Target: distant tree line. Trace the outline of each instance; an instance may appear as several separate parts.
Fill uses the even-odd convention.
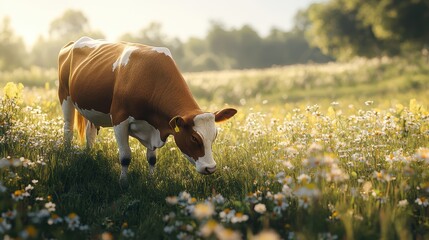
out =
[[[429,56],[429,0],[409,0],[405,1],[393,0],[329,0],[321,3],[314,4],[296,14],[294,26],[290,31],[272,28],[268,36],[262,37],[248,24],[238,28],[228,28],[220,22],[213,22],[204,38],[191,37],[185,41],[170,37],[163,33],[161,24],[154,22],[150,23],[137,32],[123,34],[118,40],[137,42],[155,46],[167,46],[172,51],[175,61],[183,71],[196,71],[244,68],[263,68],[272,66],[314,62],[325,62],[335,60],[346,60],[358,56],[370,58],[406,54],[425,53]],[[87,18],[81,11],[69,10],[51,22],[47,37],[40,37],[28,52],[21,37],[17,36],[11,28],[9,18],[4,18],[0,24],[0,70],[9,70],[20,67],[25,68],[33,65],[48,68],[55,68],[57,64],[57,55],[60,48],[68,42],[84,35],[96,38],[105,38],[102,33],[91,28]]]
[[[311,47],[305,38],[303,30],[295,29],[288,32],[273,28],[268,36],[262,38],[250,25],[245,25],[238,29],[228,28],[218,22],[212,22],[205,38],[198,38],[192,37],[183,42],[176,38],[172,38],[163,33],[161,24],[154,21],[136,32],[123,34],[118,40],[137,42],[155,46],[167,46],[171,51],[176,62],[183,71],[197,71],[239,68],[258,68],[269,67],[273,65],[282,65],[312,62],[325,62],[333,59],[325,55],[317,48]],[[70,41],[75,40],[84,35],[96,38],[104,38],[104,34],[91,28],[87,18],[82,12],[74,10],[68,10],[61,16],[51,22],[47,37],[40,36],[32,48],[27,53],[25,44],[20,37],[15,35],[8,18],[4,18],[0,26],[0,69],[8,70],[20,67],[38,66],[46,68],[55,68],[57,64],[57,55],[60,48]]]

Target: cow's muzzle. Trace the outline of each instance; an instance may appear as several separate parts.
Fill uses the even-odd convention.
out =
[[[212,167],[206,167],[205,166],[204,171],[200,172],[201,174],[208,175],[213,174],[216,170],[216,166]]]

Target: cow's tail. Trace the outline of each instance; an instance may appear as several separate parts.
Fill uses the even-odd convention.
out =
[[[87,121],[76,109],[75,111],[75,117],[74,124],[78,132],[80,142],[84,144],[86,132],[86,127]]]

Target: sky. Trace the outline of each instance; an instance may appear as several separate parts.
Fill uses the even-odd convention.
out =
[[[91,28],[100,31],[105,35],[107,40],[116,41],[123,33],[135,33],[147,26],[154,21],[162,24],[162,30],[168,37],[177,37],[184,41],[191,37],[205,37],[212,20],[219,21],[229,28],[238,28],[248,23],[262,36],[267,35],[272,27],[276,27],[286,31],[292,28],[294,15],[300,9],[304,9],[314,2],[320,2],[324,0],[216,0],[212,1],[194,0],[123,0],[116,1],[106,0],[0,0],[0,20],[6,16],[10,18],[12,27],[17,35],[22,37],[27,45],[31,47],[40,35],[47,36],[50,23],[56,18],[60,17],[68,9],[81,10],[88,19]]]

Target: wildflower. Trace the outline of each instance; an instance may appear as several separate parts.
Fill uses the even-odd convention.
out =
[[[230,222],[233,216],[235,216],[235,210],[232,210],[228,208],[225,209],[219,213],[219,216],[222,222]]]
[[[15,219],[16,215],[17,215],[17,211],[15,209],[12,211],[10,210],[1,214],[1,216],[2,218],[11,220]]]
[[[184,191],[180,193],[179,194],[179,200],[184,201],[186,201],[191,198],[191,195],[185,191]]]
[[[301,175],[297,177],[297,179],[298,183],[302,183],[305,184],[310,182],[311,181],[311,177],[309,175],[305,174],[301,174]]]
[[[215,232],[216,234],[216,235],[219,240],[237,240],[241,239],[241,235],[238,232],[228,228],[220,228]]]
[[[188,237],[187,233],[183,232],[180,232],[180,233],[176,235],[176,237],[178,240],[187,239],[187,235]]]
[[[375,102],[371,100],[368,100],[367,102],[366,100],[364,104],[367,106],[369,106],[373,104]]]
[[[171,196],[166,197],[166,202],[171,205],[176,205],[178,202],[178,198],[175,196]]]
[[[220,194],[218,194],[214,197],[213,198],[214,203],[221,205],[224,204],[225,200],[223,196]]]
[[[36,197],[35,200],[38,201],[43,201],[45,199],[42,197]]]
[[[173,226],[165,226],[164,228],[164,232],[168,234],[172,233],[174,231],[175,227]]]
[[[30,191],[34,189],[34,188],[30,183],[26,188],[25,186],[25,191]]]
[[[174,212],[170,212],[169,214],[164,216],[163,219],[164,222],[168,222],[169,220],[174,219],[176,215],[175,214]]]
[[[196,204],[194,209],[193,214],[197,219],[200,219],[207,218],[213,215],[214,211],[214,208],[212,204],[210,203],[200,203]]]
[[[400,200],[398,204],[398,207],[405,207],[409,204],[407,199],[403,199],[405,200]]]
[[[78,215],[74,213],[70,213],[69,215],[64,218],[68,225],[68,228],[73,231],[77,228],[79,227],[80,223],[80,219]]]
[[[80,225],[79,228],[80,231],[85,231],[89,230],[89,226],[87,225]]]
[[[42,220],[42,219],[46,218],[50,216],[50,212],[46,209],[41,209],[41,210],[36,212],[32,212],[28,213],[28,215],[31,219],[31,221],[35,224],[39,224]]]
[[[13,200],[18,201],[23,199],[24,197],[24,191],[20,190],[16,190],[15,192],[11,194]]]
[[[52,214],[48,220],[47,222],[50,226],[51,225],[59,223],[62,223],[63,221],[63,219],[56,214]]]
[[[32,238],[36,238],[38,233],[37,229],[34,226],[30,225],[26,227],[20,234],[20,235],[23,239]]]
[[[273,230],[263,230],[263,231],[259,233],[252,238],[255,240],[279,240],[281,239],[279,235]]]
[[[12,82],[9,82],[4,86],[3,91],[4,95],[7,99],[11,99],[15,98],[19,99],[21,97],[23,88],[24,88],[23,84],[19,83],[20,84],[16,84]]]
[[[380,172],[374,171],[373,174],[373,178],[377,179],[377,180],[382,182],[387,181],[391,181],[392,179],[392,177],[390,176],[391,175],[384,172],[386,171],[382,170]]]
[[[193,197],[188,199],[188,204],[193,204],[197,202],[196,198]]]
[[[266,212],[266,208],[265,204],[259,203],[254,206],[254,210],[259,213],[262,214]]]
[[[286,184],[284,184],[282,188],[282,192],[285,196],[286,197],[291,197],[293,192],[293,190]]]
[[[429,204],[429,202],[427,198],[425,197],[420,197],[416,199],[415,202],[420,206],[422,206],[427,207]]]
[[[122,232],[122,236],[126,238],[131,238],[135,237],[135,233],[130,229],[123,229]]]
[[[109,232],[103,232],[101,235],[101,240],[114,240],[114,239],[113,235]]]
[[[10,230],[12,226],[5,220],[7,219],[1,218],[0,219],[0,233],[4,233],[9,230]]]
[[[318,239],[323,240],[334,240],[338,239],[338,236],[336,235],[332,235],[332,234],[328,232],[326,233],[319,233],[318,235]]]
[[[35,179],[33,179],[32,182],[33,184],[37,184],[39,181]]]
[[[244,214],[240,212],[237,212],[231,219],[231,223],[238,223],[247,221],[249,219],[248,215]]]
[[[293,163],[292,165],[291,161],[283,161],[282,163],[284,167],[285,167],[290,170],[293,170],[294,168]]]
[[[56,204],[52,203],[53,202],[49,202],[45,204],[45,208],[50,212],[54,212],[56,209]]]
[[[423,161],[427,163],[429,163],[429,148],[419,148],[414,156],[415,157],[417,161]]]
[[[205,224],[200,227],[200,232],[202,236],[207,238],[208,237],[213,234],[216,230],[216,229],[220,227],[218,223],[214,220],[210,220],[205,223]]]

